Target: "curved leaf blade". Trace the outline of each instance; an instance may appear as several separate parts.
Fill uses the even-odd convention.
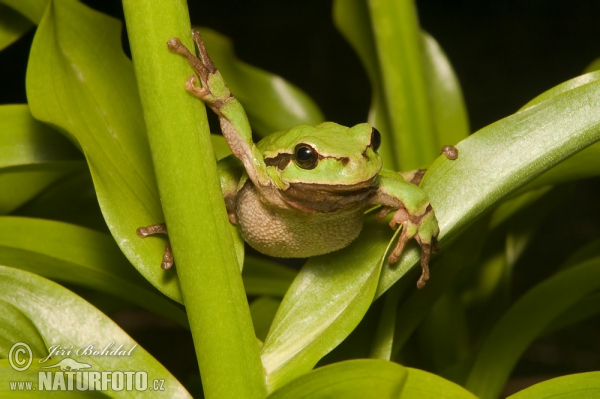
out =
[[[570,375],[556,378],[534,385],[508,397],[507,399],[553,399],[557,398],[564,399],[592,398],[600,396],[600,372],[583,373]]]
[[[362,319],[373,299],[382,265],[382,259],[388,245],[390,232],[379,223],[372,219],[366,222],[363,232],[359,238],[361,245],[352,245],[334,253],[311,258],[300,271],[285,296],[273,322],[261,352],[262,361],[267,375],[267,383],[270,389],[276,389],[297,376],[308,371],[326,354],[344,340]]]
[[[81,147],[89,164],[101,209],[113,236],[127,257],[150,282],[168,296],[178,301],[182,300],[176,273],[165,274],[159,266],[165,243],[158,238],[140,239],[135,232],[138,227],[164,221],[159,200],[144,123],[131,62],[121,51],[120,23],[77,2],[63,1],[50,3],[39,26],[32,46],[27,74],[27,90],[31,111],[36,118],[59,128]]]
[[[328,398],[354,398],[358,399],[379,398],[399,398],[404,384],[407,378],[407,369],[395,363],[382,360],[362,359],[337,363],[319,368],[299,377],[285,385],[268,396],[269,399]]]
[[[439,376],[422,370],[411,368],[407,368],[408,374],[407,379],[402,391],[401,399],[436,399],[440,398],[451,399],[478,399],[475,395],[458,385]]]
[[[17,12],[0,2],[0,51],[19,39],[27,31],[32,28],[33,24],[27,19]]]
[[[536,286],[520,298],[505,314],[497,323],[478,352],[466,385],[470,391],[483,398],[495,398],[499,394],[511,371],[523,352],[550,324],[554,320],[588,294],[600,288],[600,257],[565,270],[549,278]]]
[[[512,115],[482,129],[456,145],[460,156],[455,160],[449,160],[442,156],[437,159],[425,175],[421,187],[428,193],[440,225],[441,234],[438,238],[442,247],[447,240],[455,236],[478,217],[512,193],[547,170],[576,153],[600,140],[600,115],[595,111],[600,105],[600,81],[595,81],[569,91]],[[384,292],[403,274],[418,261],[419,252],[415,248],[406,250],[399,263],[394,269],[387,268],[383,271],[377,296]]]
[[[83,348],[89,345],[106,346],[111,342],[129,349],[134,348],[130,356],[76,356],[78,361],[92,364],[93,368],[103,371],[130,370],[145,371],[150,381],[154,378],[164,379],[165,392],[172,398],[186,398],[191,397],[180,383],[157,361],[124,332],[111,320],[88,303],[59,285],[34,274],[8,267],[0,266],[0,299],[20,310],[36,327],[44,339],[48,348],[55,345]],[[114,391],[110,396],[131,397],[138,397],[137,391]],[[163,398],[164,393],[148,391],[144,394]],[[13,370],[13,380],[19,380],[19,373]],[[2,390],[9,388],[7,384],[0,387]]]
[[[0,217],[0,264],[32,272],[53,280],[74,284],[116,296],[142,307],[176,321],[181,325],[187,326],[187,318],[183,309],[160,294],[140,276],[123,255],[111,237],[103,233],[77,226],[48,220],[17,217]]]

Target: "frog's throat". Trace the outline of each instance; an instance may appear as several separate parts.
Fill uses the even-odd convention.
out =
[[[367,201],[377,190],[377,175],[372,178],[364,182],[348,185],[335,184],[299,183],[291,183],[287,189],[280,192],[280,194],[285,203],[296,209],[310,213],[322,213],[333,212],[346,209],[353,207],[363,207]]]

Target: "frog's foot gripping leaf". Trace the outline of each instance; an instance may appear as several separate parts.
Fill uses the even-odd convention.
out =
[[[159,234],[167,234],[167,228],[165,222],[160,224],[153,225],[137,228],[136,232],[138,236],[144,238],[150,235]],[[161,265],[162,269],[166,270],[172,267],[174,263],[174,259],[170,243],[167,239],[167,241]]]
[[[388,263],[393,264],[397,262],[405,247],[408,241],[414,238],[420,246],[422,251],[421,261],[422,273],[417,283],[417,288],[423,288],[430,276],[429,269],[429,263],[432,253],[437,252],[437,236],[439,232],[438,224],[430,204],[423,215],[417,217],[409,214],[408,210],[401,208],[396,210],[389,224],[392,229],[396,230],[399,224],[403,226],[396,246],[388,258]],[[382,219],[393,209],[388,207],[383,207],[377,216],[378,219]]]

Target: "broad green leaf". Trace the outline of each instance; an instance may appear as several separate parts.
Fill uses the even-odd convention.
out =
[[[8,214],[36,196],[45,189],[69,173],[69,170],[44,170],[43,166],[40,170],[30,170],[10,171],[0,172],[0,193],[3,193],[0,197],[0,215],[4,214]]]
[[[17,12],[0,2],[0,50],[4,49],[17,40],[27,31],[32,28],[33,24],[27,19]]]
[[[55,220],[90,228],[107,233],[109,232],[100,209],[89,170],[86,168],[82,171],[73,173],[56,182],[30,201],[15,211],[11,215]]]
[[[297,274],[295,270],[265,259],[250,256],[245,258],[245,265],[242,274],[245,290],[248,295],[267,295],[283,297],[292,283]]]
[[[20,310],[4,300],[0,300],[0,359],[8,359],[10,350],[16,342],[27,341],[34,357],[44,357],[48,355],[43,339],[33,323]]]
[[[572,399],[595,398],[600,396],[600,372],[590,372],[565,376],[552,379],[536,384],[508,397],[507,399]]]
[[[187,326],[187,318],[183,309],[157,292],[131,266],[111,237],[99,232],[78,226],[47,220],[16,217],[0,217],[0,264],[26,270],[56,281],[79,285],[120,297],[132,303],[174,320],[183,326]]]
[[[211,58],[223,76],[232,93],[243,105],[255,133],[263,137],[271,133],[289,129],[297,125],[304,124],[316,125],[324,121],[324,117],[316,104],[301,90],[279,76],[267,72],[241,61],[235,56],[231,42],[228,38],[208,28],[202,28],[201,33]]]
[[[163,208],[179,276],[201,375],[204,394],[206,398],[263,398],[267,395],[264,374],[259,354],[259,344],[256,338],[240,271],[240,262],[236,259],[234,243],[219,182],[204,104],[184,90],[185,82],[192,70],[180,55],[169,53],[164,44],[173,37],[179,37],[186,46],[191,47],[190,26],[186,0],[151,0],[141,7],[138,0],[124,0],[123,4],[134,66]]]
[[[440,150],[444,145],[453,145],[464,139],[470,134],[470,130],[467,112],[459,81],[448,59],[438,43],[428,32],[422,32],[422,50],[429,94],[432,117],[435,130],[436,150]]]
[[[27,105],[2,105],[0,109],[0,193],[0,214],[5,214],[12,211],[35,196],[60,178],[76,170],[84,168],[83,157],[72,144],[56,131],[37,121],[31,116]]]
[[[164,379],[164,392],[147,390],[144,394],[162,398],[166,394],[172,398],[184,398],[190,396],[180,383],[156,360],[134,341],[106,316],[77,296],[59,285],[34,274],[16,269],[0,266],[0,300],[5,301],[21,311],[35,326],[43,338],[48,349],[55,345],[83,348],[89,345],[104,348],[112,342],[115,348],[121,345],[128,350],[133,349],[131,356],[102,356],[70,355],[77,361],[93,365],[91,370],[108,371],[129,370],[147,372],[149,385],[154,378]],[[107,392],[110,397],[139,397],[139,392],[122,390]],[[12,381],[19,381],[19,372],[12,370]],[[60,358],[53,356],[49,364],[55,364]],[[7,384],[3,384],[0,389],[6,392],[10,389]],[[3,380],[9,370],[3,367]]]
[[[458,385],[434,374],[422,370],[411,368],[406,368],[408,374],[400,398],[403,399],[437,399],[441,398],[448,399],[478,399],[475,395]]]
[[[530,190],[550,184],[557,184],[569,181],[577,180],[600,175],[600,143],[596,143],[583,150],[561,163],[552,168],[540,176],[523,188],[523,191]],[[569,80],[541,94],[521,108],[525,109],[582,86],[600,81],[600,71],[585,74]]]
[[[269,399],[330,398],[353,398],[360,399],[377,398],[404,398],[404,395],[400,396],[403,386],[407,379],[407,369],[395,363],[382,360],[363,359],[342,362],[322,367],[314,370],[291,381],[268,396]]]
[[[497,323],[478,352],[466,385],[469,390],[482,398],[493,398],[497,397],[522,353],[547,327],[554,320],[588,294],[600,288],[600,258],[596,258],[558,273],[539,284],[524,295],[513,305]]]
[[[277,311],[280,305],[281,301],[267,296],[262,296],[255,300],[250,305],[250,311],[256,336],[259,340],[264,341]]]
[[[110,231],[126,256],[149,281],[169,297],[182,301],[176,273],[165,272],[159,267],[165,243],[159,238],[142,239],[134,233],[138,227],[158,223],[164,221],[159,200],[135,79],[131,62],[121,51],[121,23],[74,1],[55,1],[50,4],[38,28],[31,50],[27,74],[27,93],[32,113],[36,118],[59,128],[78,144],[85,154],[94,182],[100,205]]]
[[[28,19],[33,23],[38,24],[42,17],[49,0],[0,0],[0,3],[3,3],[17,11]],[[77,0],[70,0],[75,1]]]
[[[457,145],[460,154],[457,160],[449,160],[442,156],[437,159],[425,175],[421,187],[428,192],[432,206],[440,223],[440,242],[443,248],[445,240],[451,239],[477,218],[515,191],[547,170],[600,139],[600,116],[595,110],[600,104],[600,81],[595,81],[564,93],[501,120],[480,130]],[[377,297],[386,290],[418,260],[420,253],[415,247],[406,250],[397,266],[383,270]]]
[[[430,102],[425,65],[422,48],[422,40],[414,1],[370,0],[368,3],[379,64],[382,84],[393,136],[394,152],[400,169],[407,170],[425,167],[431,163],[439,153],[436,142],[433,115]]]
[[[0,169],[11,168],[22,168],[32,165],[51,165],[59,163],[66,164],[83,160],[80,152],[63,136],[46,125],[35,120],[32,116],[27,105],[6,105],[0,106]]]
[[[308,371],[326,354],[343,341],[362,319],[373,299],[381,268],[383,255],[388,245],[390,232],[386,227],[370,218],[365,224],[364,230],[358,239],[361,245],[353,245],[331,254],[311,258],[303,267],[287,292],[274,320],[261,352],[262,359],[270,390],[276,389],[297,376]]]

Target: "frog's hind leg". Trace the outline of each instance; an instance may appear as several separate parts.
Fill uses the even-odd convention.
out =
[[[138,236],[144,238],[151,235],[158,234],[167,234],[167,228],[165,223],[161,223],[159,224],[153,225],[137,228],[136,232]],[[169,241],[167,240],[163,257],[161,264],[161,268],[166,270],[171,268],[174,264],[174,260],[171,246]]]

